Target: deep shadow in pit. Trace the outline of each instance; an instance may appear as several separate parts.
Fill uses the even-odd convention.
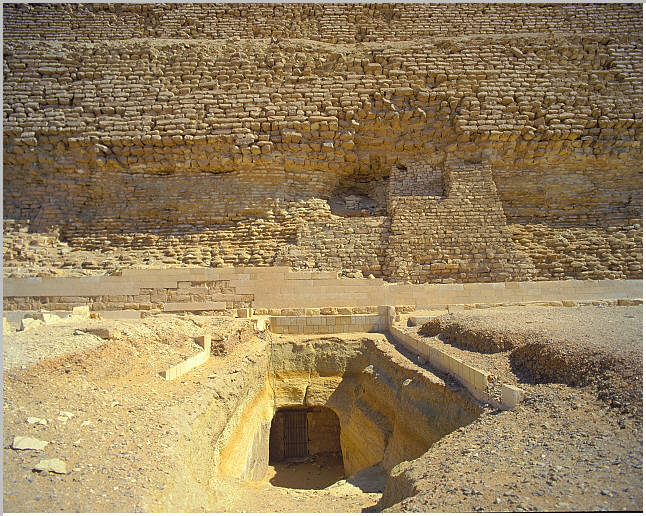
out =
[[[334,411],[325,407],[293,407],[278,409],[272,421],[269,443],[269,468],[267,479],[274,486],[296,489],[324,489],[344,478],[344,468],[340,440],[340,425],[338,417]]]

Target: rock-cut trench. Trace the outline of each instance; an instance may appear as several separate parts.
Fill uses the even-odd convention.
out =
[[[222,389],[192,425],[191,436],[181,452],[183,456],[175,477],[183,479],[166,496],[163,506],[165,510],[191,510],[197,507],[224,512],[288,512],[288,507],[254,504],[254,496],[264,496],[259,487],[266,476],[271,459],[339,449],[344,477],[358,478],[368,467],[383,472],[384,479],[396,464],[418,458],[443,436],[475,420],[480,415],[480,408],[462,392],[447,388],[431,374],[415,366],[397,352],[384,336],[376,334],[357,336],[347,334],[342,336],[326,336],[307,338],[272,335],[270,343],[255,339],[256,350],[246,357],[244,365],[236,373],[235,380],[222,380]],[[294,451],[285,437],[287,421],[294,421],[307,419],[310,434],[303,449]],[[399,501],[391,489],[387,500],[382,500],[381,508]],[[328,505],[319,507],[324,513],[336,510]],[[249,485],[257,490],[250,494]]]

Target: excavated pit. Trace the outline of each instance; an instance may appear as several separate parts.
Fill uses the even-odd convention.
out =
[[[163,505],[166,510],[180,510],[189,488],[186,479],[193,479],[199,486],[197,495],[207,500],[210,511],[291,512],[289,507],[279,505],[280,496],[287,491],[332,497],[343,488],[358,500],[354,511],[374,506],[380,499],[389,471],[398,464],[419,457],[443,436],[475,420],[480,414],[480,407],[462,392],[450,389],[438,378],[408,361],[380,334],[347,334],[343,336],[292,337],[272,335],[269,343],[257,339],[242,368],[233,370],[230,377],[222,376],[218,394],[192,426],[191,438],[185,444],[176,475],[186,481],[176,483],[176,497],[171,491]],[[268,505],[249,507],[244,492],[262,489],[279,490],[267,497]],[[319,511],[328,511],[329,505],[321,504]]]

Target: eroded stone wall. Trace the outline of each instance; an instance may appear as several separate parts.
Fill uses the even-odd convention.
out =
[[[118,266],[139,258],[144,263],[180,263],[212,266],[281,264],[320,269],[351,269],[389,278],[421,281],[578,278],[634,278],[642,275],[642,53],[640,5],[311,5],[188,5],[4,6],[4,218],[29,221],[31,231],[44,232],[56,227],[62,240]],[[481,232],[457,231],[463,206],[406,224],[385,209],[381,178],[411,163],[427,163],[439,172],[455,161],[489,166],[496,194],[485,202],[500,203],[507,222],[514,225],[510,241],[497,214],[486,245]],[[423,244],[395,261],[396,226],[407,227],[403,242],[437,238],[438,228],[455,223],[452,230],[470,267],[451,269],[454,251],[428,255]],[[358,197],[342,199],[359,217],[334,214],[339,191],[350,191],[359,178],[374,178],[375,188],[361,187]],[[390,191],[406,210],[424,183],[411,179]],[[280,32],[299,39],[268,38]],[[481,181],[477,167],[472,169],[474,185]]]
[[[510,9],[494,4],[461,4],[381,4],[345,5],[334,4],[296,5],[241,4],[125,5],[37,5],[12,4],[5,7],[4,37],[28,39],[39,38],[57,40],[86,41],[151,37],[189,39],[195,38],[214,39],[236,37],[246,38],[285,37],[301,38],[332,42],[347,42],[403,40],[425,37],[543,32],[584,33],[608,32],[615,33],[641,31],[641,11],[638,5],[602,6],[594,4],[557,6],[551,5],[521,5]]]

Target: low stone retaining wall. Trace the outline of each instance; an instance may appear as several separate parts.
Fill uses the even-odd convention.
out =
[[[412,352],[416,353],[434,367],[455,377],[479,400],[490,403],[495,406],[501,405],[486,392],[491,379],[488,373],[472,367],[423,341],[405,333],[392,325],[396,316],[395,307],[381,306],[378,314],[362,315],[308,316],[270,316],[270,328],[273,333],[284,334],[325,334],[363,332],[388,332],[399,342]],[[511,408],[519,403],[522,399],[522,390],[510,385],[503,384],[502,393],[503,400],[501,408]]]
[[[477,399],[490,403],[495,406],[499,405],[487,392],[487,388],[490,382],[490,377],[489,373],[477,369],[459,360],[423,341],[407,334],[392,325],[389,331],[394,338],[408,349],[427,361],[434,367],[453,376],[463,384]],[[512,408],[522,401],[522,390],[511,385],[503,384],[502,393],[502,408]]]
[[[202,364],[208,360],[211,350],[211,336],[208,334],[197,338],[197,342],[202,346],[203,350],[197,354],[172,367],[171,367],[160,374],[167,380],[172,380],[184,374],[190,370]]]
[[[341,333],[364,332],[385,332],[387,325],[384,315],[373,314],[371,315],[346,315],[314,316],[274,316],[270,317],[271,330],[273,333],[286,334],[324,334]]]
[[[339,278],[337,272],[292,271],[287,267],[238,267],[234,268],[195,268],[124,270],[120,276],[96,276],[77,278],[3,278],[4,311],[31,310],[71,310],[72,306],[89,305],[93,311],[125,310],[208,311],[252,307],[260,315],[289,315],[270,312],[280,309],[325,309],[331,307],[413,306],[419,309],[444,308],[448,305],[493,305],[502,303],[558,302],[562,303],[608,299],[633,299],[642,297],[643,280],[575,280],[526,282],[446,284],[422,284],[388,283],[380,279],[361,279]]]

